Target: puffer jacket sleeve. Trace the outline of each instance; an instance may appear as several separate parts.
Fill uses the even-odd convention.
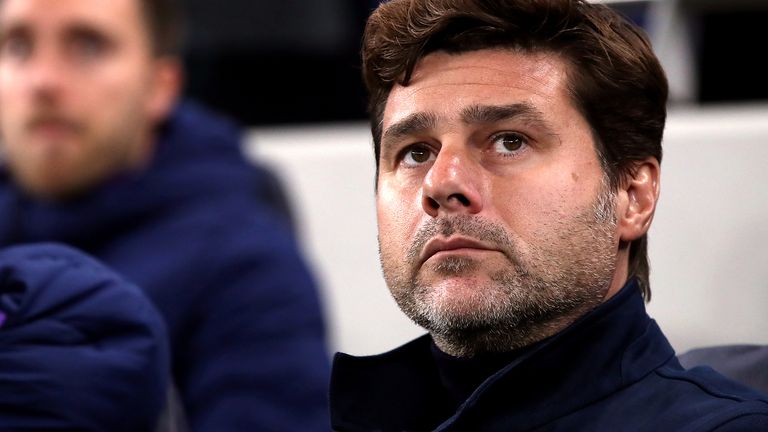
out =
[[[159,314],[142,292],[96,261],[70,248],[52,244],[35,244],[8,248],[0,251],[0,380],[0,430],[27,431],[75,430],[86,431],[152,431],[164,405],[169,376],[169,351],[165,326]]]

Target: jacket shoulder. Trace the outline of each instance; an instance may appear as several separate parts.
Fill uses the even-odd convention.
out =
[[[743,425],[758,424],[768,419],[768,398],[758,391],[730,379],[707,367],[698,367],[686,370],[678,366],[667,365],[656,370],[649,382],[658,404],[659,418],[667,419],[671,426],[679,427],[679,430],[701,431],[726,430],[768,430],[768,429],[740,429]]]
[[[768,414],[764,413],[760,414],[748,414],[727,421],[721,425],[716,427],[712,432],[743,432],[764,431],[768,431]]]

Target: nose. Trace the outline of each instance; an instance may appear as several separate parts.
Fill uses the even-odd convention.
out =
[[[424,211],[432,217],[436,217],[441,214],[453,214],[458,213],[477,214],[483,209],[483,203],[481,168],[472,158],[468,151],[463,149],[456,151],[442,147],[423,182],[422,191],[422,204]]]
[[[36,99],[47,101],[54,100],[61,91],[66,80],[66,66],[54,51],[42,49],[35,53],[27,63],[25,74],[27,78],[28,87]]]

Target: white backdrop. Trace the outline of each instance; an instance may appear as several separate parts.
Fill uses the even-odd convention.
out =
[[[669,115],[662,166],[662,195],[650,234],[651,280],[653,295],[649,310],[679,352],[695,346],[724,343],[768,343],[768,141],[768,106],[740,106],[699,109],[673,109]],[[366,123],[254,129],[249,135],[246,148],[248,155],[274,168],[291,198],[303,247],[320,284],[328,322],[331,349],[361,355],[386,351],[424,332],[403,316],[386,290],[378,263],[374,202],[374,166],[369,131]]]

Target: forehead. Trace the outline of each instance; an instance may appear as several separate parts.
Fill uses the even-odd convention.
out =
[[[527,53],[504,49],[488,49],[457,54],[437,52],[425,56],[415,67],[411,82],[407,86],[395,85],[388,96],[383,118],[384,127],[418,112],[429,112],[439,118],[455,119],[467,106],[490,105],[505,105],[521,103],[534,107],[546,116],[556,118],[580,116],[573,103],[566,88],[567,68],[565,61],[553,53]]]
[[[85,25],[95,27],[107,32],[117,33],[124,32],[130,32],[137,33],[145,31],[143,20],[143,11],[139,0],[0,0],[0,30],[6,31],[9,27],[18,26],[24,26],[55,31],[63,29],[69,26],[80,26]]]

